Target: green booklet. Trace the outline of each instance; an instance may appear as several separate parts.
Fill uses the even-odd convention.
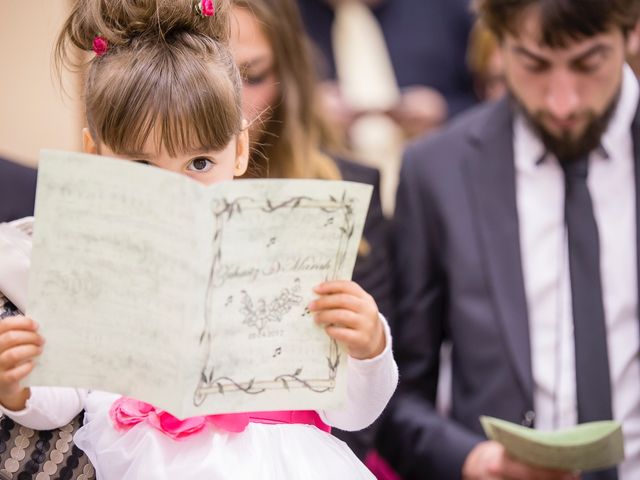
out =
[[[480,421],[488,438],[500,442],[512,457],[530,465],[569,471],[587,471],[604,469],[617,465],[624,459],[624,450],[622,430],[619,422],[611,421],[602,421],[585,423],[569,428],[551,432],[531,429],[510,422],[487,416],[481,416]]]

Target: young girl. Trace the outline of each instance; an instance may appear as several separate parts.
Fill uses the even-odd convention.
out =
[[[33,320],[20,315],[0,321],[0,401],[3,413],[21,424],[34,429],[51,429],[64,425],[84,408],[86,420],[73,439],[90,458],[100,479],[180,478],[235,479],[346,479],[373,478],[344,444],[327,433],[329,425],[350,430],[364,428],[378,416],[390,398],[397,381],[397,368],[392,356],[389,331],[372,298],[352,281],[333,281],[317,286],[318,299],[309,306],[328,335],[345,344],[350,354],[348,365],[349,384],[345,408],[338,411],[265,412],[197,417],[180,421],[148,404],[109,393],[66,388],[25,388],[21,386],[42,350],[44,343]],[[96,52],[87,72],[85,91],[88,129],[83,132],[84,150],[143,163],[181,173],[208,184],[242,175],[248,166],[248,136],[241,112],[239,75],[228,49],[228,0],[154,0],[77,0],[58,42],[58,60],[65,61],[71,45]]]

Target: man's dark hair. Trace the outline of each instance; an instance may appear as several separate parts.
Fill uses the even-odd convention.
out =
[[[506,33],[517,36],[521,13],[527,8],[537,6],[540,11],[542,43],[553,48],[566,46],[569,41],[579,40],[599,34],[616,27],[620,28],[625,35],[634,28],[640,16],[640,0],[475,0],[475,7],[481,19],[501,40]]]

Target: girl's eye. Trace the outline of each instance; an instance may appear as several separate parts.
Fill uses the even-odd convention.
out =
[[[207,172],[214,166],[214,162],[207,158],[197,158],[192,160],[188,166],[188,170],[199,172]]]

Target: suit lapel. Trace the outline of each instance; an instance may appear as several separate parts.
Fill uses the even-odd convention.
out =
[[[521,387],[526,399],[533,403],[533,385],[527,307],[521,259],[516,198],[512,115],[509,101],[505,99],[497,103],[484,122],[468,132],[474,153],[466,160],[466,179],[471,196],[477,230],[484,256],[484,266],[499,323]]]

